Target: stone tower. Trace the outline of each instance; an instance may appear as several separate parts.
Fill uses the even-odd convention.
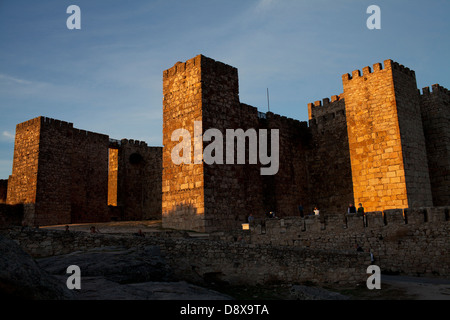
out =
[[[214,217],[212,212],[206,213],[206,208],[213,199],[214,195],[210,193],[215,189],[205,188],[205,184],[215,183],[208,178],[207,169],[202,160],[203,145],[202,136],[205,129],[211,126],[211,121],[217,117],[218,121],[224,121],[224,118],[218,117],[225,109],[230,113],[229,118],[233,117],[233,110],[239,105],[237,69],[199,55],[183,63],[179,62],[173,67],[165,71],[163,75],[163,143],[164,147],[163,158],[163,223],[165,227],[189,230],[203,231],[210,230],[214,223]],[[186,129],[190,135],[190,141],[184,141],[190,144],[189,164],[176,164],[172,162],[171,152],[180,141],[171,141],[172,133],[178,129]],[[227,223],[226,212],[223,212],[225,218],[220,222],[222,225]],[[217,122],[214,127],[221,126]],[[193,127],[197,121],[197,128]],[[216,203],[216,207],[221,205]]]
[[[82,222],[103,221],[107,219],[108,150],[109,140],[108,136],[74,128],[72,123],[44,117],[37,117],[16,126],[13,169],[8,185],[7,204],[25,204],[24,223],[28,225],[44,225]]]
[[[72,123],[45,117],[37,117],[16,126],[16,132],[12,175],[9,177],[6,203],[10,205],[23,204],[24,210],[23,225],[45,225],[110,221],[110,219],[129,220],[161,218],[161,191],[162,147],[148,147],[145,142],[125,139],[119,141],[111,139],[106,135],[74,128]]]
[[[355,203],[363,202],[367,212],[387,209],[423,206],[433,206],[424,135],[421,116],[420,99],[416,83],[415,72],[391,60],[385,60],[383,69],[380,63],[373,65],[373,72],[370,67],[365,67],[362,73],[358,70],[352,72],[352,76],[348,74],[343,75],[343,82],[353,185]]]
[[[425,87],[421,96],[421,111],[428,157],[428,162],[434,206],[443,206],[450,205],[450,91],[438,84],[433,84],[431,92],[429,87]]]
[[[265,114],[258,112],[257,108],[241,103],[239,99],[238,73],[236,68],[200,55],[183,63],[179,62],[163,73],[163,146],[163,227],[201,231],[224,230],[239,227],[240,223],[247,222],[247,215],[261,216],[270,211],[275,211],[281,214],[296,214],[298,205],[307,201],[306,157],[302,143],[307,129],[306,123],[269,113]],[[214,129],[223,135],[222,146],[225,154],[228,132],[241,129],[246,133],[251,129],[257,131],[266,130],[270,134],[274,130],[279,130],[279,147],[280,159],[291,159],[287,161],[281,161],[277,175],[263,175],[259,172],[262,166],[260,162],[230,163],[206,163],[202,157],[202,151],[215,141],[202,141],[202,135],[209,129]],[[191,150],[187,163],[177,164],[173,162],[172,151],[182,142],[187,142]],[[186,130],[188,135],[186,139],[175,137],[172,142],[172,134],[179,129]],[[249,136],[244,137],[245,154],[249,161]],[[236,141],[234,158],[239,142]]]

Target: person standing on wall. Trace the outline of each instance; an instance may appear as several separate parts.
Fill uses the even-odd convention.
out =
[[[348,208],[348,212],[346,213],[351,214],[356,214],[356,207],[351,203],[350,203]]]
[[[365,228],[367,226],[367,222],[365,213],[364,208],[362,205],[362,203],[359,203],[358,206],[357,212],[358,216],[362,216],[363,218],[363,224]]]

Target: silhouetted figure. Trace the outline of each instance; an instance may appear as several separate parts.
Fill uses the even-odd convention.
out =
[[[351,214],[356,214],[356,207],[351,203],[350,203],[348,208],[348,212],[346,213]]]
[[[361,202],[360,204],[359,202],[357,211],[358,215],[364,215],[365,211],[364,213],[364,209]]]

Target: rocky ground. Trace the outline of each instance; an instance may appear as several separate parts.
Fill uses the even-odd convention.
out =
[[[73,299],[90,300],[228,300],[233,299],[244,300],[269,300],[273,299],[286,300],[347,300],[351,299],[406,300],[450,300],[450,280],[381,275],[382,290],[369,290],[363,285],[353,288],[320,288],[302,284],[274,284],[254,287],[213,285],[207,288],[188,283],[176,278],[161,256],[158,247],[152,246],[134,248],[104,247],[82,252],[74,252],[70,254],[39,259],[34,259],[24,252],[15,242],[0,236],[0,298],[43,299],[58,299],[69,300]],[[117,223],[70,225],[68,230],[89,232],[92,226],[102,233],[136,233],[140,230],[149,237],[151,232],[165,232],[158,221],[142,221]],[[66,284],[69,275],[66,272],[67,265],[77,265],[83,270],[81,290],[68,290]],[[203,237],[208,235],[192,233],[190,237]],[[66,226],[52,226],[51,229],[64,229]]]

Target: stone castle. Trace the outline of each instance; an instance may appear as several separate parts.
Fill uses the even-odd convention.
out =
[[[76,129],[72,123],[41,117],[17,125],[12,176],[0,182],[0,215],[3,219],[30,225],[40,225],[162,218],[164,227],[205,232],[237,229],[251,213],[258,218],[273,210],[278,217],[299,216],[298,206],[303,206],[306,215],[317,205],[323,215],[345,214],[349,203],[362,203],[367,212],[420,207],[441,207],[450,205],[450,92],[438,85],[418,90],[414,71],[390,60],[343,75],[343,93],[308,104],[309,122],[284,117],[270,112],[262,113],[255,108],[239,101],[238,69],[200,55],[183,63],[179,62],[163,73],[163,147],[149,147],[143,142],[131,140],[114,140],[105,135]],[[194,147],[194,121],[202,123],[202,132],[214,127],[224,133],[228,129],[279,129],[279,169],[276,175],[260,175],[261,164],[207,164],[203,162],[188,164],[174,164],[170,153],[179,142],[170,138],[175,129],[185,128],[191,132],[193,151]],[[201,151],[209,144],[202,141]]]

